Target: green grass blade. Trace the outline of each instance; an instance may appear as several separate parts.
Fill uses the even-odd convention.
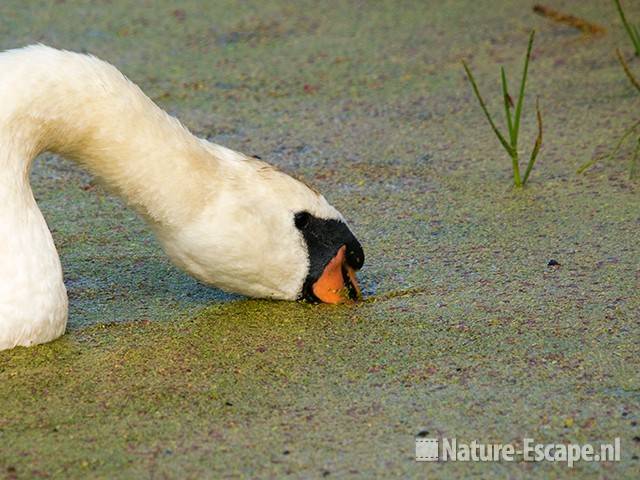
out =
[[[639,120],[627,130],[623,134],[616,146],[612,152],[608,154],[603,156],[597,157],[585,163],[577,169],[576,173],[581,174],[590,168],[596,163],[600,160],[603,160],[611,158],[616,155],[626,140],[640,125],[640,120]]]
[[[616,49],[616,54],[620,63],[621,63],[623,69],[626,75],[634,87],[640,92],[640,83],[633,74],[619,49]]]
[[[538,128],[538,132],[535,144],[530,157],[523,179],[521,184],[525,185],[534,166],[541,148],[543,136],[543,129],[542,118],[539,106],[539,99],[536,99],[536,115]]]
[[[466,63],[462,61],[463,66],[466,72],[468,78],[471,84],[476,97],[492,129],[502,145],[505,150],[513,157],[514,153],[513,149],[507,142],[503,136],[497,128],[492,118],[480,93],[474,78],[471,72]]]
[[[640,55],[637,53],[640,49],[640,31],[639,31],[637,26],[636,25],[632,25],[635,36],[635,40],[633,42],[636,47],[636,55]]]
[[[535,30],[531,32],[527,49],[524,65],[519,94],[515,112],[513,128],[514,132],[514,140],[512,143],[512,148],[517,151],[518,138],[522,109],[524,98],[525,88],[531,51],[535,34]]]
[[[640,137],[637,142],[636,147],[634,151],[634,154],[631,160],[629,172],[629,177],[632,181],[638,177],[638,159],[640,156]]]
[[[505,113],[510,139],[511,145],[513,146],[514,141],[512,116],[511,115],[511,100],[508,91],[508,89],[504,67],[501,67],[501,79],[502,83],[503,97]]]
[[[635,50],[635,55],[640,57],[640,39],[637,34],[637,29],[632,28],[630,24],[627,21],[623,10],[619,0],[614,0],[620,17],[623,23],[624,27],[628,34],[634,46]]]
[[[594,165],[601,159],[605,157],[597,157],[588,161],[583,164],[576,170],[576,174],[581,174],[588,170],[589,169]]]

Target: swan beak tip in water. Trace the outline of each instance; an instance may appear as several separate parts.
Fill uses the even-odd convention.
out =
[[[356,252],[351,250],[347,254],[347,246],[343,245],[325,267],[321,275],[311,288],[316,298],[324,303],[335,304],[359,300],[362,298],[361,292],[355,273],[362,265],[364,258]]]

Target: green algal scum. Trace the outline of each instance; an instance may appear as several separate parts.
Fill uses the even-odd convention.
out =
[[[631,40],[634,47],[636,56],[640,56],[640,32],[636,25],[629,24],[627,20],[619,0],[614,0],[619,14],[625,28]]]
[[[482,97],[472,73],[464,60],[462,63],[477,99],[494,133],[512,160],[513,179],[515,187],[521,187],[526,184],[535,163],[542,144],[542,119],[538,100],[536,100],[536,113],[538,128],[538,134],[523,177],[520,172],[518,144],[520,124],[525,92],[525,88],[535,31],[532,31],[530,35],[517,102],[513,113],[513,103],[509,94],[505,70],[501,66],[501,75],[504,109],[509,137],[508,141],[498,129],[490,114]]]

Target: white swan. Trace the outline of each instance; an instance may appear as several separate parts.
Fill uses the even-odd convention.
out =
[[[360,295],[354,273],[364,262],[364,252],[339,213],[321,195],[295,179],[258,160],[195,137],[177,121],[158,107],[114,67],[93,57],[37,45],[0,53],[0,350],[50,341],[64,334],[67,318],[67,297],[60,263],[50,232],[36,204],[28,181],[32,160],[43,151],[52,151],[74,160],[102,179],[113,191],[126,199],[149,223],[167,254],[175,264],[205,283],[253,297],[293,300],[303,298],[334,303]]]

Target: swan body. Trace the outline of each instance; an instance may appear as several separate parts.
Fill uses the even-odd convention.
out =
[[[254,297],[288,300],[307,298],[335,303],[340,301],[335,285],[344,287],[353,298],[359,294],[353,271],[361,267],[365,254],[338,211],[329,204],[324,197],[301,182],[256,159],[195,137],[175,119],[164,112],[114,67],[94,57],[37,45],[0,53],[0,350],[52,341],[64,333],[67,320],[67,297],[60,263],[49,229],[34,199],[28,180],[32,161],[43,151],[55,152],[73,160],[103,180],[105,184],[144,217],[173,263],[203,282],[230,291]]]

